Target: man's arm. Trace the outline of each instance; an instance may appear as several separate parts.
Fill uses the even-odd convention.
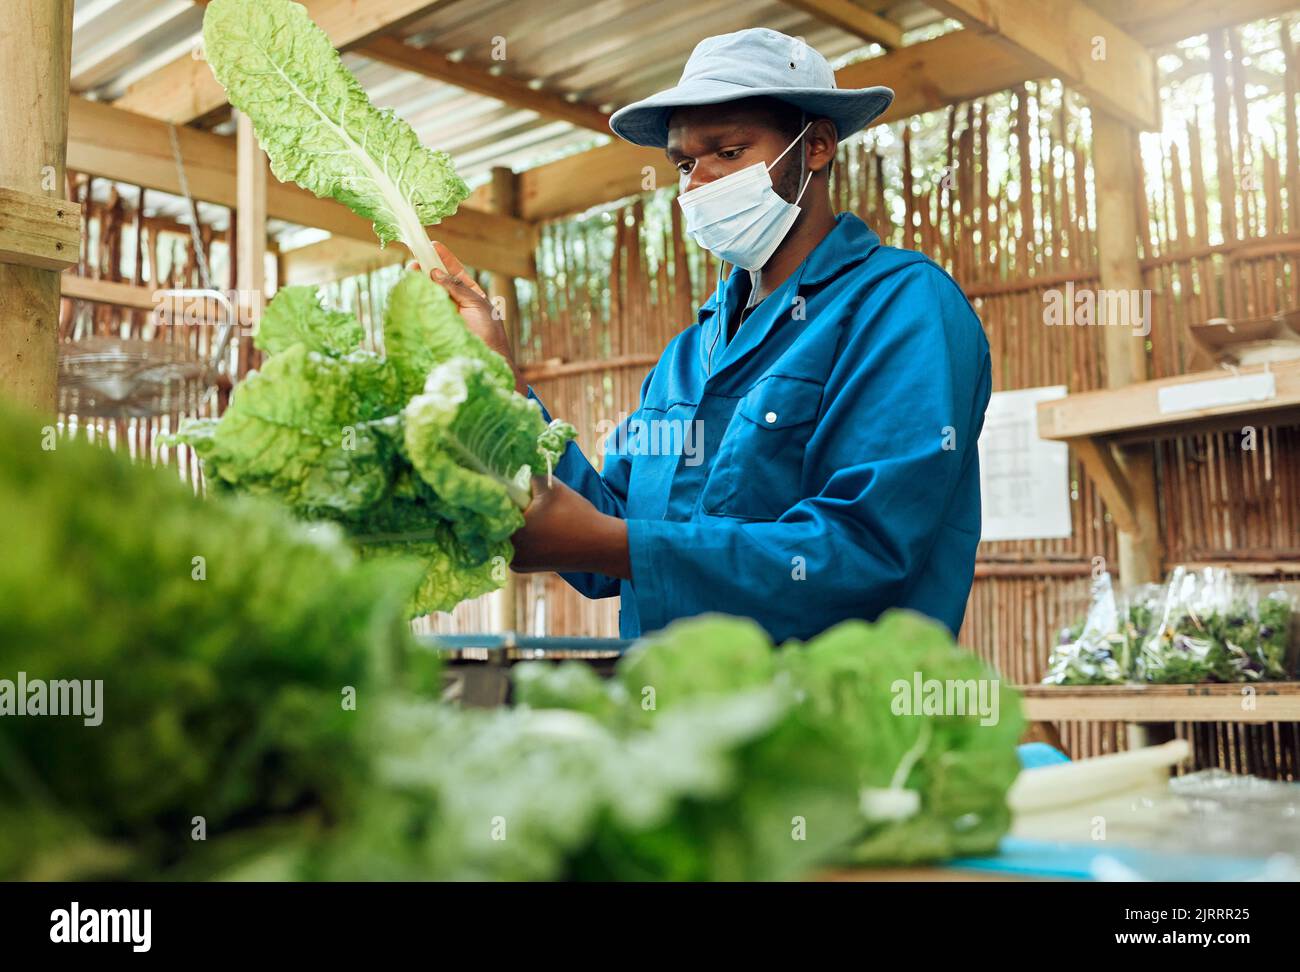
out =
[[[619,593],[618,578],[627,579],[625,514],[631,459],[623,453],[606,451],[603,474],[597,471],[574,443],[570,443],[550,477],[535,476],[533,489],[534,501],[525,512],[525,527],[511,538],[516,552],[511,566],[518,571],[555,570],[580,593],[589,598],[609,597]],[[551,417],[530,387],[528,394],[540,404],[548,423]],[[651,380],[648,375],[642,386],[642,401]],[[639,410],[625,421],[630,422],[640,414]],[[621,441],[615,432],[610,441]]]

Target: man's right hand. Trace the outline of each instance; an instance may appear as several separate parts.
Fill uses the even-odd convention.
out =
[[[445,272],[435,268],[430,273],[430,278],[448,292],[471,331],[508,362],[516,378],[516,389],[521,394],[526,394],[526,386],[511,353],[503,321],[494,315],[492,305],[486,293],[468,273],[459,259],[442,243],[433,240],[434,248],[446,268]]]

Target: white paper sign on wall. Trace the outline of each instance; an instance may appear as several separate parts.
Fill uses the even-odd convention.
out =
[[[1072,536],[1067,443],[1040,439],[1037,430],[1037,403],[1066,396],[1066,386],[1050,386],[993,393],[979,442],[982,515],[982,541],[1063,538]]]

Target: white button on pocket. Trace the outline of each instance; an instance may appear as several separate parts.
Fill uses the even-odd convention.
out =
[[[777,414],[773,411],[768,411],[765,416],[765,421],[769,424],[774,424],[777,420]]]

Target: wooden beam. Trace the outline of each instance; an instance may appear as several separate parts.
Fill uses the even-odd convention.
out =
[[[521,319],[516,280],[508,275],[493,272],[489,276],[487,289],[494,316],[502,321],[512,360],[517,360]],[[497,629],[503,632],[518,631],[521,627],[522,585],[514,571],[507,571],[503,585],[497,595]],[[509,167],[496,166],[491,170],[490,203],[493,212],[507,216],[514,216],[518,214],[517,177]],[[548,470],[536,470],[540,474],[546,474]]]
[[[79,262],[81,238],[81,210],[79,204],[51,196],[18,191],[0,186],[0,263],[60,271]]]
[[[136,310],[152,312],[158,305],[156,288],[115,281],[90,278],[71,273],[60,274],[61,292],[63,297]]]
[[[167,124],[108,105],[75,98],[71,99],[67,149],[69,165],[77,171],[177,194],[182,194]],[[496,270],[531,279],[535,276],[534,253],[536,229],[524,221],[463,207],[437,227],[435,233],[469,265],[483,270]],[[190,190],[196,198],[236,209],[236,139],[180,126],[175,130]],[[267,180],[267,216],[327,231],[378,246],[370,223],[332,200],[318,198],[292,184]]]
[[[879,15],[866,10],[847,0],[785,0],[786,4],[809,14],[824,22],[870,42],[876,43],[888,49],[902,48],[903,32],[901,26]]]
[[[152,117],[178,123],[187,123],[227,104],[226,92],[215,78],[206,62],[200,57],[187,53],[132,85],[115,104],[124,109]],[[313,19],[325,32],[340,51],[364,44],[385,31],[392,30],[454,0],[354,0],[308,0],[306,5]]]
[[[64,298],[157,314],[159,320],[164,322],[184,316],[188,321],[196,315],[213,324],[225,322],[226,313],[206,300],[173,295],[167,297],[167,291],[148,286],[81,276],[73,273],[62,273],[60,277],[62,294]]]
[[[1297,9],[1297,0],[1140,0],[1089,0],[1090,5],[1101,15],[1124,28],[1132,37],[1151,47],[1165,45],[1194,35],[1293,12]]]
[[[602,147],[579,153],[521,173],[519,185],[520,211],[522,218],[530,222],[552,219],[579,212],[596,205],[677,182],[678,171],[669,161],[662,150],[633,145],[619,140]]]
[[[1233,373],[1223,369],[1191,373],[1112,388],[1075,393],[1063,398],[1040,403],[1038,410],[1038,433],[1040,437],[1058,441],[1089,437],[1105,437],[1113,441],[1148,441],[1209,431],[1217,427],[1240,429],[1243,424],[1287,424],[1300,409],[1300,360],[1235,368]],[[1248,401],[1178,412],[1161,412],[1159,400],[1161,390],[1199,382],[1261,375],[1267,371],[1273,375],[1275,395],[1266,401]]]
[[[837,87],[855,88],[883,85],[895,90],[895,100],[876,123],[888,123],[1009,89],[1027,81],[1044,76],[1037,65],[1029,65],[1019,53],[988,35],[967,31],[957,31],[847,66],[836,73]]]
[[[512,350],[517,354],[520,320],[520,307],[514,278],[507,274],[494,272],[489,275],[488,291],[494,307],[494,315],[499,310]],[[513,218],[518,211],[517,188],[517,176],[508,167],[493,167],[491,174],[491,205],[493,213]]]
[[[63,224],[56,214],[65,192],[65,160],[71,61],[73,0],[6,0],[0,4],[0,152],[0,186],[29,197],[38,195],[55,203],[54,223]],[[53,418],[57,405],[57,367],[60,284],[58,271],[37,266],[0,262],[0,396]],[[8,209],[9,201],[0,199],[0,209]],[[80,251],[79,233],[74,250]]]
[[[961,21],[971,31],[989,33],[1018,51],[1026,60],[1039,62],[1044,73],[1055,75],[1087,95],[1093,104],[1140,129],[1153,130],[1159,128],[1159,97],[1155,61],[1144,45],[1081,0],[930,0],[931,6]]]
[[[1138,528],[1137,515],[1133,493],[1109,443],[1089,438],[1070,440],[1070,444],[1083,464],[1088,475],[1097,488],[1117,529],[1129,534]],[[1121,567],[1121,574],[1128,580]]]
[[[660,355],[639,353],[611,357],[595,360],[562,361],[556,358],[521,366],[520,371],[529,383],[535,383],[563,377],[629,368],[634,368],[645,372],[656,364]]]
[[[609,115],[590,105],[571,101],[554,93],[532,88],[528,84],[504,75],[495,75],[474,66],[453,61],[437,51],[417,48],[389,36],[372,40],[357,52],[393,67],[418,74],[479,94],[495,98],[513,107],[534,111],[550,119],[560,120],[605,134],[609,133]]]
[[[341,236],[333,236],[324,240],[286,251],[282,254],[283,278],[282,285],[319,284],[362,274],[387,266],[403,263],[408,256],[404,248],[391,247],[380,249],[377,245]]]

